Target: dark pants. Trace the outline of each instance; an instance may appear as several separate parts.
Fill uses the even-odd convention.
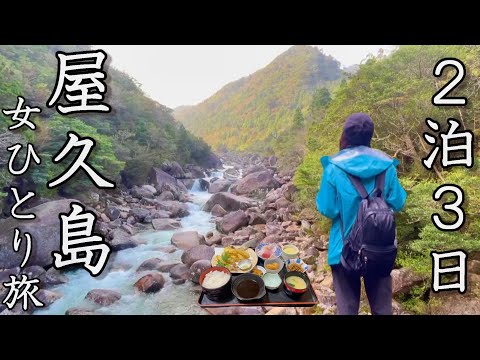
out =
[[[337,314],[342,315],[358,315],[360,302],[361,284],[361,276],[347,272],[342,265],[333,265],[332,269],[334,290],[336,295],[337,310]],[[392,315],[392,283],[391,276],[383,277],[378,277],[368,276],[363,278],[366,292],[370,306],[373,315]]]

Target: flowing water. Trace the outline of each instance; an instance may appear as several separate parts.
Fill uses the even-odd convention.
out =
[[[88,272],[82,269],[66,272],[69,282],[55,287],[50,290],[60,293],[63,297],[55,302],[46,309],[36,311],[35,314],[64,314],[66,310],[72,307],[78,307],[94,310],[100,314],[202,314],[207,313],[196,304],[200,289],[189,281],[181,285],[175,285],[170,281],[166,281],[165,287],[156,294],[146,294],[135,291],[133,284],[142,276],[135,271],[143,261],[152,258],[159,258],[168,262],[180,262],[182,251],[178,250],[170,254],[163,253],[159,248],[169,245],[174,231],[151,231],[138,234],[135,238],[146,243],[133,248],[113,253],[109,260],[109,265],[101,276],[95,278],[90,276]],[[202,211],[202,207],[212,194],[201,191],[198,179],[190,192],[193,203],[188,203],[190,215],[182,219],[182,228],[177,231],[195,230],[204,235],[215,227],[210,213]],[[109,306],[103,308],[84,299],[87,293],[93,289],[111,289],[119,292],[123,295],[120,300]],[[223,172],[212,172],[211,177],[223,178]],[[169,278],[168,274],[163,274],[166,280]],[[225,170],[230,167],[225,166]]]

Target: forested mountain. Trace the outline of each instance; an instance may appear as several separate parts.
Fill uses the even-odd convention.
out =
[[[228,84],[208,99],[195,106],[177,108],[173,115],[196,135],[200,136],[216,149],[224,149],[280,155],[283,159],[282,147],[305,127],[305,123],[310,119],[312,98],[317,90],[317,98],[324,96],[333,85],[338,83],[342,76],[339,62],[333,58],[324,54],[318,48],[309,46],[293,46],[264,68],[248,76]]]
[[[427,127],[425,120],[428,116],[440,123],[442,132],[447,132],[449,117],[457,119],[463,125],[456,131],[471,130],[478,140],[479,133],[480,101],[478,77],[480,73],[480,46],[402,46],[390,56],[368,60],[349,81],[342,84],[336,92],[323,120],[311,126],[308,132],[307,153],[295,176],[295,182],[301,193],[301,200],[305,206],[315,209],[314,199],[322,176],[322,168],[319,160],[322,156],[335,154],[338,150],[342,126],[348,115],[357,112],[365,112],[371,115],[375,123],[375,133],[372,145],[399,159],[400,163],[398,169],[402,182],[408,193],[406,208],[398,217],[398,237],[401,248],[399,263],[425,273],[431,273],[431,263],[430,250],[442,250],[463,249],[467,251],[480,250],[480,221],[477,214],[480,204],[480,174],[476,163],[472,169],[457,166],[442,170],[438,159],[434,170],[428,172],[422,165],[422,159],[427,157],[433,147],[423,140],[423,133],[428,132],[437,137],[438,133]],[[432,200],[432,193],[440,184],[454,183],[464,190],[466,198],[464,205],[467,221],[458,232],[441,232],[434,227],[431,218],[432,213],[439,212],[445,221],[455,221],[455,217],[441,209],[442,203]],[[465,96],[469,99],[467,107],[437,107],[432,105],[432,96],[448,81],[454,77],[456,71],[451,67],[445,67],[441,78],[433,77],[433,70],[436,63],[446,57],[456,57],[466,64],[466,78],[449,96]],[[324,232],[328,231],[328,222],[323,219],[320,224]],[[453,195],[444,196],[443,202],[453,202]],[[478,155],[478,141],[474,142],[474,156]]]
[[[54,165],[51,160],[53,155],[61,148],[67,138],[66,134],[70,129],[82,136],[90,136],[98,142],[90,161],[104,176],[119,181],[119,173],[127,184],[144,183],[148,171],[151,166],[160,164],[165,160],[175,160],[183,164],[190,162],[206,166],[214,166],[215,159],[206,143],[187,132],[182,124],[175,121],[169,109],[144,95],[138,83],[128,75],[110,67],[106,68],[108,89],[105,101],[113,108],[111,113],[90,113],[61,116],[54,108],[48,109],[45,103],[54,89],[57,72],[57,60],[54,53],[59,50],[70,52],[88,50],[90,46],[0,46],[0,102],[2,110],[16,108],[17,96],[25,97],[25,104],[42,108],[42,113],[30,116],[37,126],[36,132],[29,129],[7,132],[7,128],[12,124],[12,120],[1,113],[0,132],[0,140],[2,147],[2,154],[0,158],[0,176],[3,190],[12,180],[6,169],[6,163],[10,154],[5,148],[19,140],[33,143],[37,152],[44,161],[41,166],[32,165],[28,173],[29,189],[37,189],[42,195],[55,195],[56,191],[50,194],[46,193],[45,183],[61,173],[62,168],[71,162],[65,159],[65,165],[61,164]],[[61,193],[68,195],[78,193],[87,179],[80,173],[64,188],[60,189]]]

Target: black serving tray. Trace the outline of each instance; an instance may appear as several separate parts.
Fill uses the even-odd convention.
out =
[[[203,308],[227,307],[240,306],[263,306],[298,307],[311,307],[318,304],[318,299],[310,283],[306,292],[299,297],[294,299],[288,296],[284,290],[283,277],[286,272],[285,266],[279,274],[282,279],[282,283],[278,289],[273,291],[266,289],[266,295],[260,299],[249,302],[240,302],[233,294],[228,298],[223,301],[219,302],[208,299],[203,291],[202,292],[198,300],[198,304]],[[242,274],[232,274],[232,283],[235,278]],[[259,265],[262,266],[263,261],[259,258]]]

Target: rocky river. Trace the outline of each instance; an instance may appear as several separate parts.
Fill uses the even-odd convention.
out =
[[[332,285],[332,277],[326,262],[328,239],[318,228],[315,220],[316,214],[307,209],[299,209],[294,201],[296,189],[292,182],[292,174],[278,172],[276,166],[276,158],[245,157],[230,157],[225,160],[222,169],[207,170],[192,166],[183,168],[175,162],[168,162],[159,168],[152,168],[148,184],[112,192],[83,194],[78,200],[97,215],[95,233],[102,234],[114,250],[101,276],[93,277],[82,268],[60,272],[52,267],[51,251],[59,249],[60,242],[58,213],[68,213],[72,199],[60,199],[42,203],[31,209],[37,216],[36,220],[17,222],[13,219],[3,220],[0,238],[0,284],[11,274],[25,273],[40,280],[41,290],[36,294],[46,307],[34,311],[32,307],[28,313],[36,315],[56,314],[79,315],[124,314],[248,314],[252,315],[303,314],[333,314],[335,310],[335,298]],[[320,303],[312,308],[243,307],[202,310],[196,303],[202,289],[198,284],[199,274],[210,265],[215,246],[244,245],[254,248],[261,242],[294,243],[301,251],[300,256],[308,266],[308,274]],[[42,244],[34,243],[31,258],[25,269],[18,268],[22,255],[12,251],[10,234],[16,226],[22,231],[31,233],[34,239],[42,239]],[[399,294],[426,280],[404,269],[395,269],[394,274],[394,293]],[[24,314],[19,305],[11,310],[1,304],[0,315]],[[0,285],[0,297],[5,298],[6,289]],[[402,313],[400,307],[395,303],[396,313]]]

